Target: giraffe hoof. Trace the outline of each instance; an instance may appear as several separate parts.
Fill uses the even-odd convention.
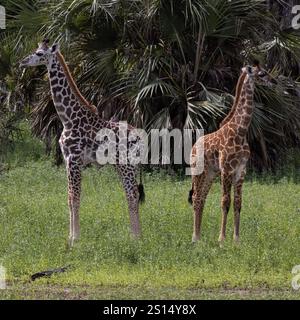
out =
[[[219,237],[218,241],[219,243],[219,247],[222,248],[224,247],[224,243],[225,239],[224,237]]]
[[[199,240],[199,237],[193,236],[192,239],[192,244],[196,244]]]
[[[78,242],[79,239],[78,238],[70,237],[67,242],[67,245],[66,246],[68,250],[71,250],[74,246],[76,242]]]
[[[131,237],[133,240],[137,240],[137,241],[141,239],[142,235],[141,237],[141,233],[131,233]]]
[[[69,239],[66,243],[66,250],[71,250],[73,247],[74,243],[72,239]]]
[[[240,241],[239,237],[234,237],[234,241],[235,245],[239,246],[240,245]]]

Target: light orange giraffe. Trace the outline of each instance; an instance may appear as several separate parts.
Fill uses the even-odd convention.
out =
[[[269,83],[270,79],[266,71],[260,68],[258,62],[254,66],[247,66],[243,68],[237,86],[235,100],[232,109],[226,118],[222,121],[220,129],[199,139],[192,148],[191,156],[192,176],[192,189],[190,192],[189,201],[192,202],[194,211],[194,228],[192,240],[194,242],[198,241],[200,237],[200,231],[205,201],[214,179],[217,174],[221,175],[222,198],[221,202],[222,212],[222,219],[219,240],[220,244],[225,240],[227,217],[231,201],[231,189],[233,184],[234,190],[234,241],[239,242],[240,215],[242,200],[242,187],[246,171],[246,165],[250,155],[250,151],[246,137],[251,121],[254,108],[253,100],[255,85],[255,81],[258,80]],[[198,175],[192,169],[197,167],[201,153],[201,148],[203,148],[204,164],[204,169],[202,173]]]

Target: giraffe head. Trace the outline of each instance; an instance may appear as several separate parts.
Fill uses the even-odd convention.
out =
[[[272,80],[269,74],[266,70],[261,67],[258,61],[255,61],[253,65],[253,66],[248,65],[242,68],[242,72],[247,74],[249,79],[253,81],[254,82],[264,83],[268,85],[272,84]]]
[[[27,68],[25,67],[44,65],[49,66],[54,56],[59,50],[59,44],[54,44],[50,47],[48,46],[49,42],[49,40],[48,39],[44,39],[42,43],[39,44],[37,49],[31,54],[25,58],[20,62],[20,67]]]

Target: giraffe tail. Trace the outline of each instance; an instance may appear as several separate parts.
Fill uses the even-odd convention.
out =
[[[193,187],[189,192],[188,198],[188,202],[191,204],[193,204],[192,198],[193,194]]]
[[[142,181],[142,168],[140,168],[140,184],[138,186],[139,198],[139,202],[143,203],[145,200],[145,194],[144,187]]]
[[[139,202],[143,203],[145,200],[145,195],[144,188],[143,184],[139,184],[138,186],[139,196]]]

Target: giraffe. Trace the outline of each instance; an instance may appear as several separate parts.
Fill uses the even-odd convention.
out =
[[[97,133],[102,129],[109,129],[116,133],[118,139],[118,135],[119,123],[111,121],[104,121],[97,113],[96,107],[90,104],[81,94],[72,77],[64,58],[60,52],[58,43],[48,47],[49,40],[45,38],[34,52],[21,61],[20,66],[24,68],[32,66],[44,65],[47,67],[53,101],[58,115],[63,125],[63,130],[59,142],[66,166],[68,183],[69,227],[69,247],[73,246],[75,241],[79,238],[80,231],[79,214],[81,187],[81,172],[84,166],[90,163],[96,163],[97,159],[97,150],[101,147],[101,143],[97,139]],[[135,239],[140,237],[141,231],[139,217],[139,201],[144,201],[144,191],[142,182],[138,185],[136,179],[137,165],[131,164],[124,164],[124,162],[118,161],[118,156],[121,150],[117,150],[117,161],[115,166],[120,177],[125,191],[129,209],[131,232]],[[135,128],[127,126],[129,132]],[[129,141],[130,147],[136,142]]]
[[[234,103],[230,112],[221,123],[221,127],[216,131],[199,138],[193,147],[191,153],[191,164],[192,170],[197,166],[197,162],[200,156],[200,149],[204,150],[204,163],[203,172],[198,175],[192,173],[192,188],[189,195],[189,202],[193,203],[194,215],[194,226],[192,242],[197,242],[200,237],[200,233],[203,211],[206,199],[216,174],[221,176],[222,199],[221,201],[222,215],[221,228],[219,238],[220,246],[224,242],[226,234],[226,229],[227,217],[231,201],[231,189],[233,184],[234,192],[234,238],[235,242],[239,242],[240,216],[242,201],[242,187],[246,171],[246,165],[250,156],[250,151],[246,136],[250,125],[254,108],[253,98],[255,86],[255,82],[258,81],[270,84],[271,80],[267,72],[260,67],[258,61],[252,66],[248,66],[244,67],[238,81]]]

